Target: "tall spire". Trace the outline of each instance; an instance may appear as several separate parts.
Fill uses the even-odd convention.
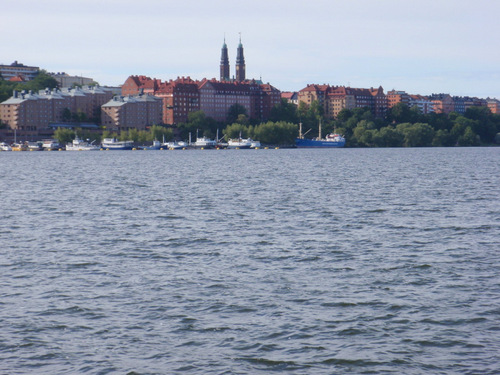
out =
[[[239,43],[237,51],[236,68],[236,81],[240,82],[245,81],[246,76],[245,71],[245,62],[244,58],[243,47],[241,41],[241,32],[240,34]]]
[[[226,43],[225,36],[224,37],[224,42],[221,51],[220,73],[220,80],[222,81],[226,81],[230,79],[230,68],[228,55],[228,51]]]

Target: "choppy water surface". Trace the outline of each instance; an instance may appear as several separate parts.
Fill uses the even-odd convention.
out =
[[[500,148],[261,150],[0,153],[0,247],[0,373],[15,374],[87,373],[92,374],[263,374],[273,372],[300,374],[366,373],[423,374],[492,374],[500,372],[500,180]]]

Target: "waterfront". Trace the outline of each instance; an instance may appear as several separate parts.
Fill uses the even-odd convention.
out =
[[[499,233],[500,225],[500,148],[407,148],[403,149],[261,150],[152,152],[0,153],[2,209],[0,219],[2,254],[0,265],[0,373],[19,374],[89,373],[94,374],[253,374],[275,372],[299,374],[366,373],[393,373],[492,374],[500,372],[499,316],[500,284]]]

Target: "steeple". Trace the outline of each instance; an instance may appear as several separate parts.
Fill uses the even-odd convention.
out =
[[[224,39],[224,43],[221,50],[220,74],[220,80],[222,81],[226,81],[230,79],[230,68],[228,55],[228,51],[225,39],[225,36]]]
[[[245,62],[244,58],[243,47],[241,41],[241,32],[240,34],[239,43],[237,51],[236,68],[236,81],[240,82],[245,81],[246,76],[245,71]]]

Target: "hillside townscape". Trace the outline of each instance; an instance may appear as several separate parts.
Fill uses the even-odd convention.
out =
[[[101,86],[91,78],[48,72],[35,66],[27,66],[16,61],[9,65],[0,65],[0,141],[8,143],[55,138],[62,143],[71,142],[78,135],[98,143],[104,138],[115,138],[144,144],[158,139],[187,141],[191,136],[226,139],[238,137],[252,138],[269,145],[291,146],[301,130],[308,139],[335,132],[344,135],[347,147],[482,146],[500,144],[500,101],[495,98],[464,97],[441,93],[424,96],[394,89],[384,92],[383,87],[358,88],[311,83],[295,92],[283,92],[269,83],[247,78],[243,46],[238,44],[234,76],[231,72],[227,44],[222,45],[219,79],[180,77],[166,81],[141,75],[130,75],[120,87]]]

